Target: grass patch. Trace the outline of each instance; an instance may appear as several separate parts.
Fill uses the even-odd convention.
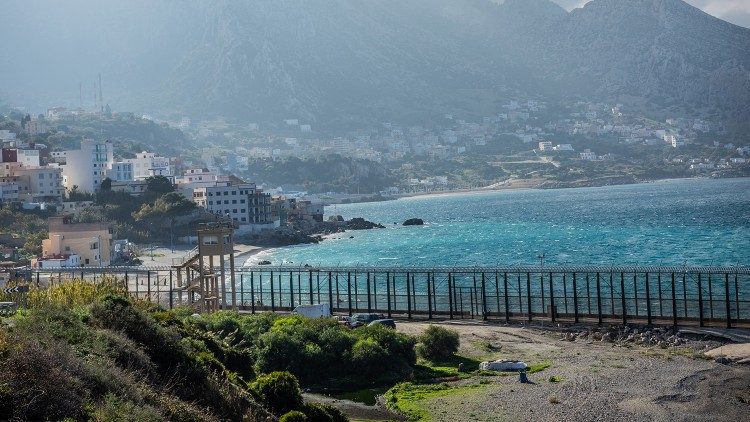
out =
[[[342,400],[347,400],[371,406],[375,405],[377,401],[377,396],[385,394],[388,390],[387,386],[382,388],[370,388],[353,391],[344,392],[332,394],[328,394],[332,397]]]
[[[553,383],[558,383],[564,380],[562,379],[564,378],[557,376],[551,376],[548,378],[548,382]]]
[[[424,405],[424,401],[428,399],[458,394],[463,394],[475,391],[483,385],[477,384],[473,384],[457,386],[451,386],[446,383],[425,385],[408,382],[398,384],[392,388],[385,394],[386,404],[388,408],[406,415],[411,420],[415,420],[426,421],[431,419],[427,409]]]
[[[474,347],[485,352],[490,353],[495,353],[501,351],[502,347],[501,345],[496,345],[487,340],[479,340],[472,343]]]
[[[537,363],[529,366],[526,371],[528,374],[532,374],[543,371],[544,370],[548,368],[552,365],[552,362],[548,361],[542,361],[544,362]]]
[[[419,359],[414,371],[414,379],[418,381],[426,381],[438,378],[455,377],[467,378],[473,373],[478,373],[480,361],[471,358],[455,355],[447,359],[436,362],[423,359]],[[458,369],[459,364],[463,364],[464,372],[459,372]]]

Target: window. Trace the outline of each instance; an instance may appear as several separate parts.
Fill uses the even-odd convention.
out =
[[[88,265],[89,264],[89,260],[87,257],[85,260],[85,264]]]
[[[246,222],[246,217],[242,217],[241,220],[242,222]]]
[[[213,205],[213,201],[208,201],[208,205]]]
[[[237,200],[232,200],[232,204],[237,204]]]
[[[232,213],[233,212],[235,215],[237,213],[237,209],[233,209]]]
[[[95,242],[91,244],[90,247],[91,250],[94,250],[98,249],[98,242]]]
[[[203,244],[206,245],[217,245],[218,243],[218,236],[204,236],[203,239]]]
[[[224,204],[228,204],[227,205],[229,204],[229,200],[224,200]]]
[[[245,199],[241,199],[240,202],[241,204],[245,204],[246,200]]]

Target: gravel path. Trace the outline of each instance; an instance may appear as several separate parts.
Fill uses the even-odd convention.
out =
[[[530,364],[548,360],[553,364],[546,370],[529,376],[533,384],[519,384],[516,376],[476,377],[471,381],[485,384],[469,393],[423,401],[423,405],[435,421],[502,420],[534,420],[545,421],[568,420],[606,420],[610,421],[655,420],[671,421],[676,420],[737,421],[746,419],[750,412],[750,365],[722,365],[706,359],[693,357],[692,349],[705,347],[696,341],[678,349],[624,345],[601,342],[563,341],[554,329],[461,322],[446,322],[440,324],[460,332],[461,354],[484,359],[521,359]],[[418,334],[427,327],[426,323],[404,322],[398,324],[400,332]],[[561,382],[549,382],[550,376],[561,377]]]

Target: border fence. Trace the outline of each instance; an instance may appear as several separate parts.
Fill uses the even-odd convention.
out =
[[[499,321],[530,321],[661,324],[736,327],[750,327],[750,267],[666,267],[644,266],[614,267],[578,266],[563,267],[521,266],[483,268],[355,267],[277,267],[255,266],[234,269],[234,285],[228,282],[219,303],[222,308],[251,312],[289,312],[299,305],[326,303],[333,314],[381,313],[391,317],[415,319],[477,319]],[[132,297],[158,303],[166,309],[191,303],[186,296],[196,294],[183,286],[192,275],[178,275],[175,267],[138,268],[134,267],[108,267],[72,269],[30,269],[21,271],[30,284],[41,288],[74,279],[96,282],[112,276],[124,280]]]

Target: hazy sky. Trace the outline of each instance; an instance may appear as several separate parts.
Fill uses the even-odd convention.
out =
[[[735,24],[750,28],[750,0],[684,0],[694,6],[699,8],[712,15]],[[569,10],[586,4],[589,0],[553,0]]]

